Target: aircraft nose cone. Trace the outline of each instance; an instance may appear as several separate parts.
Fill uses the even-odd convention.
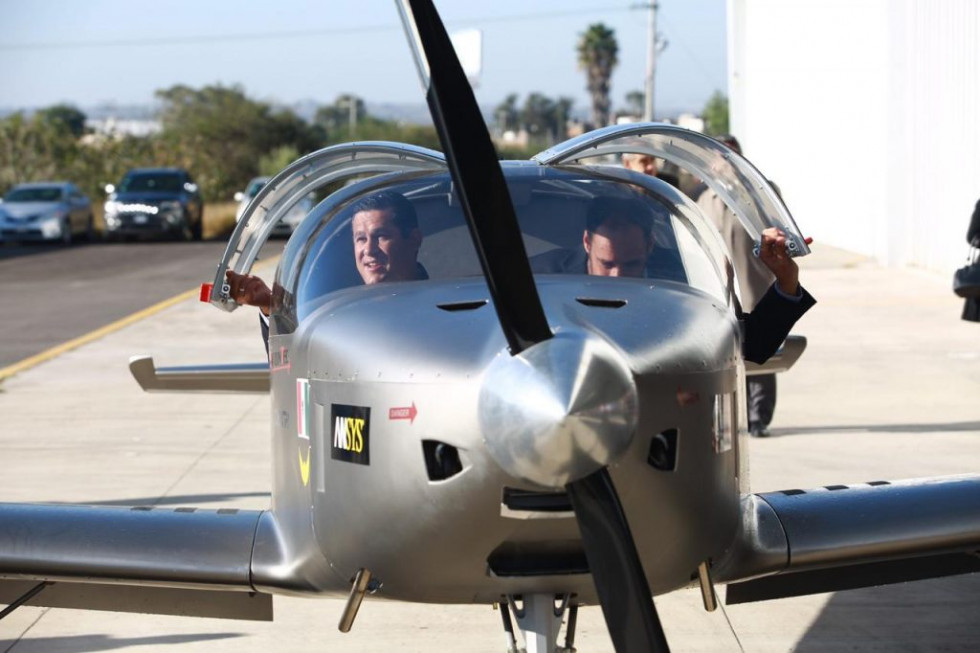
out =
[[[501,355],[489,366],[482,384],[479,402],[479,421],[484,442],[491,456],[511,475],[545,486],[558,488],[594,472],[613,461],[628,447],[637,423],[638,406],[636,389],[631,372],[620,354],[607,343],[595,337],[581,334],[559,334],[514,356]]]

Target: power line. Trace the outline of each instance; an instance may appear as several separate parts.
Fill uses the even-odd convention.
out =
[[[402,25],[396,23],[343,27],[227,34],[119,39],[99,41],[71,41],[20,43],[11,43],[0,45],[0,52],[35,50],[52,50],[127,47],[147,47],[230,42],[318,37],[382,32],[400,30]],[[516,15],[461,18],[446,22],[450,24],[486,24],[553,19],[580,15],[603,14],[628,11],[628,7],[618,6],[608,6],[587,9],[533,13]]]
[[[661,19],[669,31],[674,42],[680,46],[687,54],[706,80],[713,84],[716,88],[720,88],[725,85],[719,86],[717,76],[708,71],[708,68],[699,57],[680,37],[680,32],[674,29],[668,18],[661,14]]]

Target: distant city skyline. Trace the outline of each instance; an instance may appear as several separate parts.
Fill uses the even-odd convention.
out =
[[[31,0],[0,0],[0,19],[8,36],[0,45],[0,109],[38,108],[64,102],[81,107],[152,104],[156,90],[182,84],[197,88],[212,84],[241,86],[250,98],[285,105],[308,101],[326,105],[343,93],[354,93],[370,104],[421,104],[424,99],[393,1],[385,0],[314,2],[307,0],[278,0],[272,13],[269,3],[252,0],[204,2],[181,0],[151,5],[113,0]],[[488,7],[455,0],[436,2],[449,31],[471,28],[483,31],[483,73],[475,92],[481,105],[496,105],[512,92],[522,100],[530,92],[573,98],[579,112],[590,106],[583,72],[577,68],[576,42],[591,23],[602,22],[614,30],[619,44],[619,63],[612,78],[613,107],[624,107],[626,93],[643,90],[646,59],[647,10],[627,1],[539,0],[533,3],[501,0]],[[659,0],[658,31],[669,43],[658,59],[655,100],[658,116],[683,110],[699,111],[715,90],[726,91],[725,0]]]

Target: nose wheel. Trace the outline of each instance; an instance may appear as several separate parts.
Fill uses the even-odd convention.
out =
[[[508,595],[501,604],[501,615],[507,639],[507,653],[575,653],[574,638],[578,607],[568,594],[531,594],[520,597]],[[564,645],[558,646],[559,632],[566,613],[568,617]],[[520,647],[514,632],[511,613],[516,620],[523,637],[524,647]]]

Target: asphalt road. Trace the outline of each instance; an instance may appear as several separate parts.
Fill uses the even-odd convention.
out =
[[[0,244],[0,297],[5,308],[4,335],[0,342],[0,369],[11,365],[90,332],[176,295],[198,287],[202,282],[211,281],[226,244],[225,238],[217,241],[195,242],[84,243],[65,247],[45,244],[29,245]],[[277,255],[286,241],[273,241],[266,246],[267,256]]]

